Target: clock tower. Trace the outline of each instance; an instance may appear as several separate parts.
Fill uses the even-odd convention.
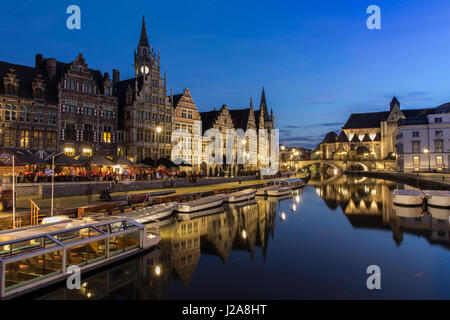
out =
[[[149,74],[152,68],[153,60],[153,55],[150,48],[147,36],[145,24],[145,18],[143,17],[140,39],[137,49],[135,52],[135,73],[137,77]]]

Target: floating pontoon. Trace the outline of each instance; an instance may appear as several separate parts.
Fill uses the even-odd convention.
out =
[[[246,201],[254,198],[257,191],[254,189],[246,189],[240,191],[228,194],[227,193],[224,199],[224,202],[233,203],[237,202]]]
[[[98,268],[108,264],[142,252],[156,246],[161,239],[159,234],[153,233],[147,233],[143,225],[131,219],[124,217],[97,217],[82,219],[67,219],[57,222],[0,232],[0,298],[11,298],[49,285],[64,280],[69,276],[68,269],[72,266],[78,266],[82,272]]]

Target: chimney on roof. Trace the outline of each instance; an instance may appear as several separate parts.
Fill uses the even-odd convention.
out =
[[[113,70],[113,86],[115,86],[120,80],[120,72],[118,70],[114,69]]]
[[[49,79],[52,80],[53,80],[56,75],[56,59],[54,58],[50,58],[45,60],[46,65],[46,69],[48,76]]]
[[[43,55],[39,53],[40,54],[36,54],[35,59],[35,68],[38,69],[42,68],[43,64]]]

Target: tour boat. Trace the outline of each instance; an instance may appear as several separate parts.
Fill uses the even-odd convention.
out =
[[[293,189],[295,189],[300,188],[305,186],[305,182],[300,178],[293,178],[285,180],[285,184]]]
[[[408,206],[403,206],[394,204],[393,207],[394,214],[400,217],[407,218],[417,218],[423,215],[423,207],[421,206],[414,206],[416,207]]]
[[[450,217],[450,209],[446,208],[442,208],[438,207],[428,206],[428,213],[432,215],[432,217],[436,219],[441,220],[449,221]]]
[[[267,190],[267,196],[277,196],[275,197],[281,196],[288,195],[292,194],[292,188],[287,186],[277,186],[277,187],[273,189]]]
[[[392,194],[393,196],[393,200],[394,204],[404,205],[411,206],[419,206],[423,204],[424,196],[424,195],[421,191],[417,190],[411,190],[395,189]]]
[[[430,206],[445,207],[450,207],[450,191],[436,190],[426,190],[424,192],[426,196],[427,200],[427,204]]]
[[[179,212],[176,214],[176,218],[183,221],[210,215],[219,214],[225,212],[225,210],[223,206],[216,206],[218,207],[198,211],[190,212]]]
[[[267,191],[270,190],[277,188],[277,186],[275,185],[269,185],[271,186],[267,186],[262,188],[257,189],[256,194],[256,196],[265,196],[267,195]]]
[[[222,205],[224,200],[225,196],[224,194],[216,194],[218,195],[214,195],[205,197],[195,200],[179,203],[178,203],[176,207],[176,211],[186,213],[209,209]]]
[[[246,189],[240,191],[228,194],[225,195],[224,202],[233,203],[235,202],[239,202],[252,199],[254,198],[257,191],[254,189]]]
[[[178,204],[175,202],[167,202],[169,203],[164,203],[147,207],[131,212],[124,214],[125,216],[134,220],[140,223],[144,224],[157,221],[168,217],[172,214]]]
[[[147,232],[144,225],[125,217],[91,217],[79,219],[67,219],[56,222],[21,228],[0,231],[0,284],[0,298],[12,298],[67,279],[73,272],[73,266],[77,266],[82,274],[154,248],[161,240],[160,234],[156,232]]]

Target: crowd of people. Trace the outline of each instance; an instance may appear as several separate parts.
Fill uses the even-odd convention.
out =
[[[176,168],[172,169],[168,168],[137,168],[133,167],[124,169],[120,172],[115,171],[110,168],[91,168],[93,169],[74,167],[57,167],[55,170],[54,182],[68,182],[91,181],[110,181],[118,183],[120,181],[134,181],[188,179],[192,182],[196,182],[198,177],[203,177],[203,173],[194,171],[188,172]],[[16,183],[50,183],[52,180],[52,171],[47,168],[39,169],[32,169],[28,167],[23,171],[17,173],[16,178]]]

